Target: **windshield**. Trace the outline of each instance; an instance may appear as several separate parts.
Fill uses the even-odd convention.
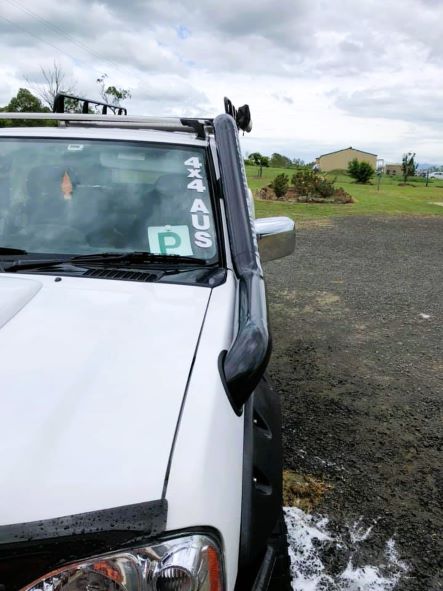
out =
[[[215,226],[203,148],[114,141],[0,138],[0,247],[19,249],[34,253],[82,254],[106,252],[145,251],[156,254],[170,254],[213,261],[217,254]]]

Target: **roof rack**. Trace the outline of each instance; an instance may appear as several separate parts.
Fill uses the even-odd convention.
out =
[[[54,113],[12,113],[0,112],[0,120],[48,120],[57,121],[66,126],[97,127],[113,127],[177,132],[194,133],[198,139],[206,139],[209,133],[213,132],[213,119],[209,118],[146,117],[140,116],[128,116],[125,108],[124,113],[108,115],[105,107],[120,110],[124,108],[99,102],[63,94],[57,95],[54,106]],[[243,131],[250,131],[252,127],[249,105],[244,105],[237,110],[229,99],[225,98],[225,112],[232,116],[237,123],[237,127]],[[82,113],[70,113],[64,112],[66,98],[83,101]],[[87,113],[85,109],[89,110],[89,104],[95,104],[103,107],[101,114]]]
[[[64,126],[97,127],[111,127],[165,131],[192,133],[196,134],[199,139],[206,139],[208,131],[212,130],[212,119],[197,119],[145,117],[93,114],[67,113],[12,113],[0,112],[0,120],[25,120],[60,121]]]
[[[110,109],[114,115],[127,115],[127,109],[118,105],[115,105],[99,101],[62,93],[58,93],[55,97],[54,101],[53,112],[56,113],[65,113],[65,99],[83,103],[82,108],[82,114],[88,114],[91,105],[101,106],[103,115],[107,114],[108,109]]]

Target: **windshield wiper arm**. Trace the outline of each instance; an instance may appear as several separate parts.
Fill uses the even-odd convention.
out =
[[[208,264],[207,260],[187,256],[160,254],[154,254],[149,252],[137,251],[118,254],[109,252],[101,253],[95,253],[87,255],[79,255],[47,260],[42,259],[34,260],[16,261],[10,265],[3,268],[3,272],[14,272],[19,270],[36,269],[61,265],[71,264],[79,266],[93,264],[110,264],[114,265],[127,264],[142,264],[149,263],[170,264],[184,263],[204,266]]]
[[[81,255],[69,258],[69,262],[109,262],[113,264],[121,262],[124,263],[172,263],[174,264],[178,262],[185,263],[190,263],[194,265],[206,265],[208,264],[207,260],[197,258],[190,256],[184,256],[173,254],[157,254],[145,251],[132,251],[134,252],[120,253],[100,253],[85,255]]]

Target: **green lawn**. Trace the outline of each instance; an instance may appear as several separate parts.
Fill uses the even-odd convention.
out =
[[[377,191],[376,179],[372,180],[373,184],[363,185],[356,184],[350,177],[343,173],[327,175],[331,178],[337,178],[336,187],[342,187],[353,196],[355,203],[351,204],[298,204],[273,201],[265,201],[256,199],[256,217],[286,215],[295,219],[307,219],[336,216],[359,215],[443,215],[443,206],[435,205],[435,202],[443,203],[443,181],[431,179],[428,188],[422,178],[408,180],[413,186],[400,187],[398,184],[402,179],[383,176],[381,182],[380,190]],[[264,168],[262,178],[257,178],[258,168],[248,166],[246,169],[249,185],[254,194],[259,188],[268,184],[277,174],[284,172],[291,178],[294,171],[290,169]]]

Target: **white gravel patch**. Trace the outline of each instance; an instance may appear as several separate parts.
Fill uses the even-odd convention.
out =
[[[351,526],[349,529],[350,538],[352,543],[355,544],[360,543],[366,540],[369,536],[374,526],[372,525],[366,528],[362,524],[362,518],[361,518],[353,524]]]
[[[292,587],[294,591],[394,591],[401,577],[408,569],[406,564],[399,560],[393,539],[387,540],[382,564],[376,565],[355,566],[353,559],[359,545],[368,539],[374,526],[363,528],[361,519],[347,527],[348,541],[333,536],[328,529],[328,518],[308,514],[297,508],[291,507],[284,510],[288,532],[289,552],[291,563]],[[322,550],[326,547],[330,549],[331,545],[344,556],[349,556],[346,565],[337,573],[328,573],[327,567],[322,560]]]

